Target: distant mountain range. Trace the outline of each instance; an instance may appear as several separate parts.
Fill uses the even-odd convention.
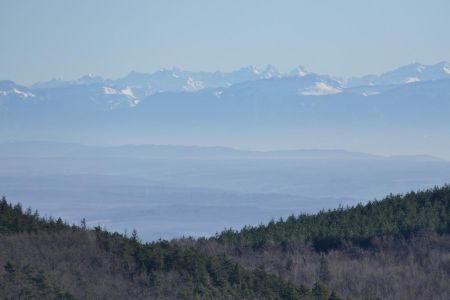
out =
[[[369,159],[388,159],[388,157],[379,156],[365,153],[354,152],[338,149],[303,149],[268,151],[255,151],[235,149],[226,147],[211,147],[189,146],[167,145],[154,145],[150,144],[144,145],[94,146],[71,143],[67,143],[43,141],[29,141],[27,142],[0,142],[0,157],[7,158],[18,158],[22,157],[33,158],[104,158],[116,158],[153,159],[199,159],[203,160],[244,159],[334,159],[348,160]],[[441,159],[430,156],[399,156],[394,159],[419,159],[423,161],[437,161]]]
[[[425,146],[439,143],[444,152],[450,149],[450,142],[444,139],[450,135],[450,63],[442,62],[431,66],[412,64],[378,76],[370,75],[359,78],[341,79],[309,72],[302,66],[284,74],[271,65],[262,70],[252,67],[243,68],[233,72],[193,72],[177,69],[161,70],[151,74],[132,72],[125,77],[114,80],[88,75],[73,81],[54,80],[37,83],[28,87],[9,81],[0,81],[0,140],[59,140],[80,142],[111,141],[121,144],[132,142],[145,143],[198,144],[205,140],[216,145],[237,145],[233,141],[241,140],[285,137],[284,144],[294,139],[302,139],[308,148],[348,148],[349,142],[370,143],[377,137],[389,138],[393,148],[399,149],[407,144],[416,146],[415,140],[426,138],[416,132],[425,132],[427,141],[421,140],[417,152],[443,156],[428,150]],[[318,135],[324,142],[319,146],[314,146]],[[370,148],[363,151],[373,152]]]
[[[6,80],[0,81],[0,102],[5,102],[11,98],[45,100],[54,97],[75,96],[80,98],[87,97],[92,101],[103,103],[107,109],[115,109],[124,104],[133,107],[150,96],[167,92],[196,92],[209,90],[217,97],[232,86],[239,85],[240,90],[250,87],[255,88],[269,86],[275,92],[274,88],[287,88],[294,89],[299,96],[321,96],[340,93],[346,91],[351,91],[355,88],[366,86],[371,87],[378,86],[378,88],[367,88],[361,93],[366,96],[373,95],[386,90],[394,88],[393,85],[401,85],[424,81],[450,79],[450,64],[446,62],[441,62],[434,65],[426,65],[414,63],[380,75],[368,75],[358,78],[338,79],[328,75],[320,75],[307,71],[304,67],[300,66],[288,72],[280,72],[273,65],[269,65],[264,69],[259,69],[251,66],[227,73],[218,71],[214,72],[198,72],[186,71],[176,68],[159,70],[153,73],[139,73],[134,71],[123,77],[113,80],[90,74],[83,76],[77,80],[66,81],[57,79],[36,83],[28,87]],[[276,82],[280,86],[274,87],[272,82]]]
[[[410,64],[399,68],[395,70],[384,73],[378,76],[376,75],[368,75],[358,78],[352,78],[347,81],[347,86],[376,85],[386,85],[411,83],[421,81],[437,80],[450,78],[450,64],[444,61],[433,65],[425,65],[418,63]]]
[[[424,81],[450,79],[450,64],[445,61],[434,65],[411,64],[380,75],[368,75],[358,78],[338,79],[328,75],[320,75],[307,71],[304,67],[300,66],[286,73],[278,71],[273,65],[269,65],[264,69],[260,69],[250,66],[231,72],[196,72],[186,71],[176,68],[159,70],[153,73],[139,73],[134,71],[123,77],[113,80],[90,74],[83,76],[77,80],[68,81],[53,79],[49,81],[36,83],[28,87],[6,80],[0,81],[0,101],[4,103],[10,98],[43,100],[68,96],[87,97],[92,101],[104,104],[106,109],[115,109],[124,104],[133,107],[150,96],[167,92],[195,92],[210,90],[214,96],[219,97],[222,93],[235,85],[239,85],[239,90],[250,88],[263,89],[268,86],[272,91],[277,92],[276,88],[293,90],[300,96],[321,96],[357,90],[357,87],[370,87],[360,92],[365,96],[373,95],[394,88],[393,85],[401,85]]]
[[[285,77],[290,76],[303,76],[309,73],[304,67],[298,67],[287,73],[283,73],[279,71],[272,65],[268,65],[265,69],[259,69],[252,66],[245,67],[228,73],[219,71],[213,72],[200,72],[184,71],[178,68],[166,69],[159,70],[153,73],[141,73],[133,71],[124,77],[113,80],[100,77],[90,74],[83,76],[77,80],[67,81],[55,79],[45,82],[39,82],[31,86],[31,88],[53,88],[77,85],[104,84],[105,86],[114,87],[120,89],[130,87],[140,91],[148,96],[156,93],[165,92],[196,91],[208,88],[227,87],[237,83],[253,80]]]

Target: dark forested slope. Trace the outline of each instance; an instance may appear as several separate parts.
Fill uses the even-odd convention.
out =
[[[419,192],[411,192],[405,195],[391,195],[380,201],[373,201],[364,205],[360,204],[355,207],[323,211],[314,215],[291,216],[286,220],[282,220],[257,227],[247,227],[240,231],[226,230],[216,237],[219,242],[231,244],[248,245],[255,249],[264,247],[269,244],[276,244],[283,245],[292,240],[299,240],[311,241],[317,250],[321,251],[338,247],[347,240],[367,247],[373,237],[390,235],[407,237],[423,230],[429,230],[441,233],[450,233],[450,185],[445,187]]]
[[[380,201],[374,201],[367,204],[349,208],[341,208],[312,215],[291,216],[287,219],[255,227],[247,227],[240,231],[226,230],[212,239],[197,242],[209,253],[226,253],[244,266],[250,269],[263,266],[265,271],[294,282],[301,282],[308,285],[316,281],[324,283],[331,289],[337,291],[341,296],[360,299],[369,297],[385,299],[450,299],[450,288],[448,283],[450,279],[450,185],[425,191],[409,193],[405,195],[391,195]]]
[[[45,219],[29,210],[24,212],[19,205],[12,206],[4,198],[0,203],[0,293],[6,299],[32,298],[41,299],[291,299],[337,299],[341,298],[360,299],[450,299],[450,257],[450,186],[399,196],[390,195],[386,199],[350,208],[341,208],[312,215],[301,215],[255,227],[247,227],[240,231],[226,230],[212,238],[188,239],[142,243],[135,232],[129,237],[122,234],[107,232],[99,227],[88,229],[83,222],[78,226],[70,226],[61,220]]]
[[[202,252],[196,247],[181,247],[174,242],[161,241],[145,244],[140,242],[135,232],[129,237],[121,234],[108,232],[98,227],[89,230],[83,223],[79,226],[70,226],[59,220],[45,220],[29,210],[24,213],[19,205],[13,206],[4,199],[0,202],[0,262],[4,266],[0,273],[0,294],[7,299],[31,298],[42,299],[141,299],[145,298],[178,299],[311,299],[313,292],[326,292],[326,287],[317,284],[312,290],[299,284],[295,285],[261,269],[247,270],[225,255],[211,256]]]

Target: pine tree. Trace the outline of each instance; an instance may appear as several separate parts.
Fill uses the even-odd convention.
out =
[[[324,285],[319,282],[316,282],[313,288],[312,292],[314,300],[328,300],[328,294],[329,294],[327,289]]]
[[[87,225],[86,220],[87,219],[83,218],[80,223],[80,226],[82,230],[86,230],[87,229]]]
[[[138,230],[134,229],[133,230],[130,238],[131,240],[132,241],[137,243],[140,242],[137,231]]]

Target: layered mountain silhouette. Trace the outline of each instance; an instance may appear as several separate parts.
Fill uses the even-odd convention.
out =
[[[88,75],[74,81],[57,81],[43,82],[27,87],[8,81],[0,81],[0,132],[4,139],[59,140],[82,142],[90,139],[111,141],[121,132],[131,139],[115,141],[122,144],[132,141],[143,143],[159,141],[177,144],[195,144],[199,141],[211,140],[210,144],[237,145],[237,141],[251,138],[262,142],[265,137],[285,137],[284,142],[299,139],[311,146],[319,135],[328,148],[344,148],[357,138],[369,142],[375,137],[386,137],[394,144],[402,139],[412,147],[416,147],[417,132],[423,131],[427,133],[426,140],[420,142],[421,147],[429,143],[437,143],[448,135],[449,121],[447,113],[450,109],[450,69],[448,63],[443,62],[430,66],[412,64],[378,76],[368,76],[344,80],[309,72],[300,67],[284,74],[271,65],[261,70],[251,66],[230,73],[218,72],[213,73],[184,71],[177,69],[161,70],[151,74],[132,72],[125,77],[113,80]],[[418,152],[441,155],[419,147]],[[404,149],[399,143],[397,153]]]

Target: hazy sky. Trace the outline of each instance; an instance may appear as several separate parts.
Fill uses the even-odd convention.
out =
[[[367,73],[378,73],[405,64],[417,61],[428,64],[450,59],[450,0],[444,0],[314,0],[300,1],[228,0],[218,1],[208,0],[172,1],[168,0],[126,1],[81,1],[40,1],[0,0],[0,79],[10,79],[25,84],[54,77],[73,80],[88,72],[112,78],[122,76],[132,70],[150,72],[160,68],[176,66],[193,70],[230,70],[251,64],[260,67],[270,63],[284,71],[301,64],[313,71],[341,76],[360,75]]]

